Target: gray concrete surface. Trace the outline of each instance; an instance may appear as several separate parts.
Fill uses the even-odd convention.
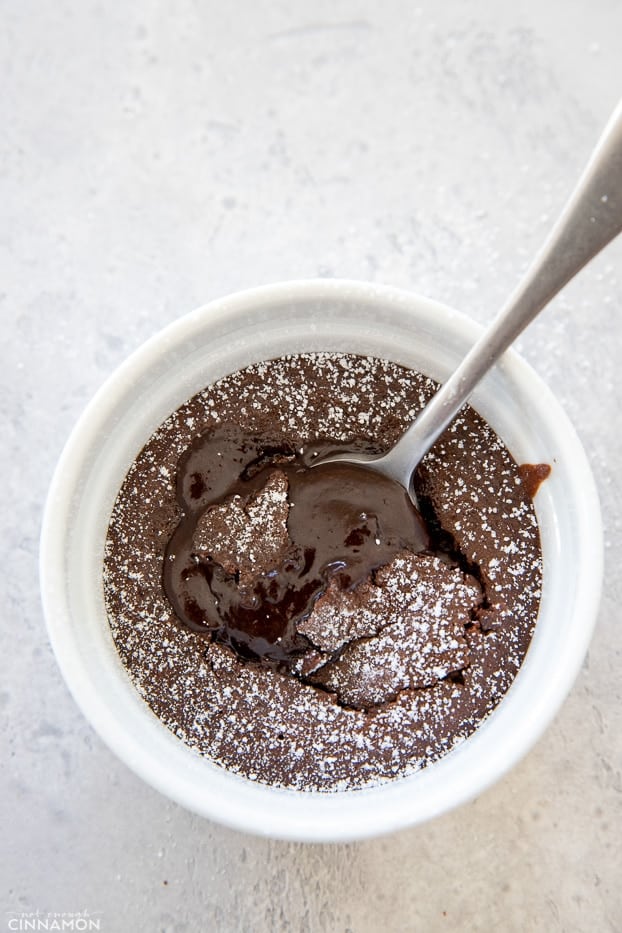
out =
[[[386,0],[231,0],[140,0],[136,2],[1,0],[0,5],[0,263],[2,470],[1,834],[2,930],[21,912],[91,912],[105,931],[445,931],[613,931],[622,929],[621,624],[621,466],[622,242],[612,245],[524,336],[521,350],[558,395],[587,447],[600,489],[606,525],[607,576],[597,634],[577,684],[553,726],[518,768],[478,800],[426,826],[357,845],[305,846],[249,838],[192,816],[144,785],[101,744],[76,708],[61,679],[47,642],[38,596],[36,540],[50,473],[72,424],[95,389],[125,356],[155,330],[202,302],[244,287],[286,278],[332,276],[372,279],[421,291],[487,322],[519,275],[573,183],[622,86],[622,6],[618,0],[523,0],[513,3]]]

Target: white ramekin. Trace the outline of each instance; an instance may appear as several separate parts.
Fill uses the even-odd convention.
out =
[[[343,841],[375,835],[425,821],[477,795],[515,764],[543,733],[567,695],[586,652],[597,613],[602,577],[602,529],[596,488],[584,451],[567,417],[545,385],[515,353],[509,351],[475,392],[471,403],[489,421],[519,462],[547,462],[554,468],[534,500],[541,531],[544,568],[543,598],[535,634],[521,671],[499,706],[471,737],[438,762],[414,775],[363,790],[329,793],[300,792],[263,786],[232,774],[191,750],[161,724],[133,687],[115,649],[104,609],[102,586],[103,551],[110,511],[127,469],[154,429],[180,404],[203,386],[249,363],[293,352],[322,350],[374,354],[415,368],[442,382],[475,340],[481,329],[465,317],[430,300],[392,288],[349,281],[321,280],[285,283],[253,289],[213,302],[178,320],[144,344],[108,379],[84,412],[67,443],[54,476],[44,516],[41,546],[41,586],[49,635],[64,678],[83,713],[110,748],[141,777],[164,794],[197,813],[241,830],[274,837],[311,841]]]

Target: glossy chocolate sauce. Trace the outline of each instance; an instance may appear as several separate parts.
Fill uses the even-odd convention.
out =
[[[308,616],[332,579],[349,590],[404,550],[419,552],[430,546],[426,526],[400,485],[366,468],[337,463],[310,466],[314,459],[337,449],[334,442],[296,450],[276,440],[251,435],[228,424],[198,437],[178,462],[177,497],[183,515],[169,542],[164,563],[164,589],[177,617],[193,631],[210,634],[213,640],[229,645],[244,658],[289,664],[312,647],[308,638],[296,632],[295,623]],[[197,526],[215,506],[241,501],[243,507],[269,485],[274,476],[287,485],[287,533],[280,561],[249,582],[240,581],[240,571],[222,564],[197,545]],[[358,450],[377,452],[359,445]],[[254,544],[261,550],[261,537]],[[354,450],[352,444],[340,449]]]

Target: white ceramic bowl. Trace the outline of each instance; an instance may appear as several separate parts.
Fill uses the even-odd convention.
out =
[[[276,837],[311,841],[348,840],[379,834],[427,820],[471,798],[498,779],[535,743],[560,707],[577,674],[589,642],[598,607],[602,572],[602,532],[595,484],[583,450],[568,419],[546,386],[516,354],[508,352],[475,392],[472,405],[489,421],[519,462],[548,462],[554,470],[535,498],[543,549],[543,596],[534,638],[519,674],[496,710],[467,740],[435,764],[411,776],[363,790],[328,793],[299,792],[262,786],[230,773],[192,751],[162,725],[135,690],[118,657],[105,614],[102,589],[103,547],[112,506],[128,467],[154,429],[182,402],[207,384],[250,363],[292,352],[322,350],[373,354],[410,366],[443,381],[475,340],[481,329],[463,316],[429,300],[395,289],[357,282],[317,280],[262,287],[216,301],[176,321],[135,352],[102,387],[79,420],[65,448],[51,486],[42,530],[41,575],[44,606],[50,638],[65,680],[82,711],[108,746],[145,781],[191,810],[238,829]]]

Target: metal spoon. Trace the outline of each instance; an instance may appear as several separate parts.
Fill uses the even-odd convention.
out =
[[[418,506],[413,484],[414,473],[419,463],[466,402],[478,383],[514,340],[564,286],[602,249],[622,231],[622,100],[609,121],[573,193],[536,258],[498,316],[478,340],[449,379],[437,392],[394,446],[382,456],[337,454],[319,460],[313,464],[344,461],[378,471],[404,486],[414,504]]]

